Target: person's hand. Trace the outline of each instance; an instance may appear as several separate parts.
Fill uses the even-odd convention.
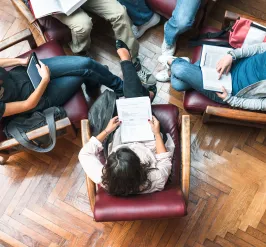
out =
[[[227,76],[230,71],[232,64],[233,60],[232,56],[228,54],[229,55],[224,56],[218,63],[217,62],[216,69],[219,74],[218,80],[219,79],[220,79],[224,73],[225,73]]]
[[[112,132],[120,125],[121,121],[120,122],[118,116],[117,116],[113,118],[109,121],[109,122],[106,128],[105,129],[106,133],[109,134]]]
[[[153,115],[152,120],[148,120],[151,126],[152,131],[154,134],[155,135],[160,134],[160,124],[158,120],[157,120]]]
[[[50,71],[48,67],[49,66],[47,66],[40,61],[39,61],[41,66],[40,67],[37,63],[36,66],[38,70],[38,72],[42,79],[47,83],[50,81]]]
[[[222,93],[217,93],[219,92],[216,93],[218,97],[224,100],[228,95],[228,94],[225,88],[223,86],[222,89]]]
[[[25,66],[27,66],[29,62],[29,57],[25,57],[27,58],[20,58],[20,65]]]

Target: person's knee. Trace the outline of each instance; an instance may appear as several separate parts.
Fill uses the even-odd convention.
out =
[[[120,4],[118,4],[117,7],[113,13],[109,15],[107,19],[109,20],[107,21],[114,22],[119,22],[123,21],[128,22],[129,20],[129,19],[126,8],[124,8],[126,7]]]
[[[183,80],[183,79],[186,75],[187,71],[185,70],[187,70],[188,62],[181,58],[177,58],[173,63],[171,67],[171,74],[172,74],[177,78],[181,80]]]
[[[83,18],[80,18],[77,20],[75,22],[72,26],[71,30],[77,34],[80,35],[86,35],[90,34],[90,33],[92,29],[92,21],[90,17],[88,16],[85,17],[85,19],[83,15]]]

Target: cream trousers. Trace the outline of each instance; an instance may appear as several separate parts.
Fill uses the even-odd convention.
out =
[[[87,0],[87,2],[83,4],[82,8],[77,10],[69,16],[67,16],[64,14],[58,14],[52,15],[56,18],[71,29],[72,37],[72,41],[70,45],[71,50],[75,53],[85,50],[89,48],[91,43],[90,34],[93,26],[91,18],[89,15],[89,12],[94,13],[101,17],[110,22],[114,31],[116,39],[119,39],[126,43],[131,51],[132,57],[134,59],[138,56],[139,45],[133,34],[131,27],[131,21],[128,16],[125,7],[120,4],[117,0]]]

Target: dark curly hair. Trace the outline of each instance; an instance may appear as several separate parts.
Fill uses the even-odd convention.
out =
[[[107,162],[103,169],[102,182],[107,191],[110,195],[119,196],[126,196],[139,193],[144,191],[150,189],[152,183],[148,178],[149,172],[156,168],[150,168],[150,163],[145,164],[141,163],[140,159],[135,152],[133,152],[130,148],[125,147],[117,149],[117,151],[110,154],[107,159]]]

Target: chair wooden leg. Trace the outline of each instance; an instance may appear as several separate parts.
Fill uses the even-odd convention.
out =
[[[5,154],[7,153],[0,152],[0,165],[5,165],[10,156],[10,154]]]

